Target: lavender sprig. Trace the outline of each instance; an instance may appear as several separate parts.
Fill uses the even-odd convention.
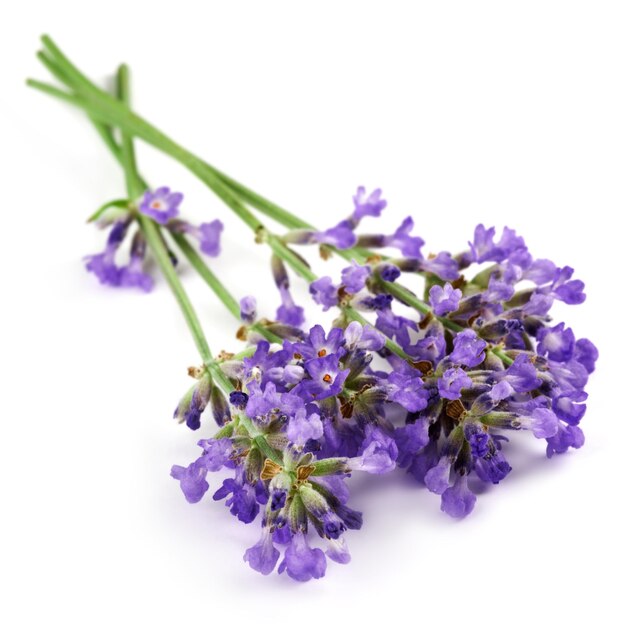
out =
[[[361,515],[347,507],[344,480],[354,470],[382,474],[401,466],[441,498],[441,509],[453,517],[464,517],[475,507],[475,481],[497,484],[513,470],[504,456],[507,430],[528,430],[547,443],[547,456],[581,446],[585,440],[578,425],[585,412],[585,385],[599,355],[589,339],[576,339],[571,329],[551,323],[548,313],[555,300],[577,305],[585,300],[582,281],[572,279],[573,269],[531,257],[522,238],[507,228],[496,243],[494,230],[478,226],[467,250],[455,256],[445,252],[424,258],[421,251],[425,241],[411,233],[412,222],[409,217],[391,234],[356,235],[354,231],[364,216],[377,216],[386,204],[378,190],[369,196],[359,187],[351,216],[326,231],[318,231],[199,160],[95,87],[46,38],[46,66],[77,93],[77,97],[43,87],[124,130],[121,154],[131,196],[139,185],[129,133],[139,135],[186,165],[222,198],[275,254],[275,280],[283,298],[283,343],[260,342],[237,357],[227,355],[213,360],[194,312],[170,263],[154,220],[139,216],[139,223],[188,320],[204,364],[192,372],[198,380],[179,405],[175,415],[193,429],[199,428],[209,405],[220,430],[213,438],[200,440],[202,455],[186,467],[175,466],[171,469],[188,501],[198,502],[208,490],[207,473],[225,467],[233,472],[212,497],[223,500],[240,522],[251,523],[263,507],[261,540],[245,553],[244,560],[264,575],[274,570],[280,557],[277,546],[286,545],[279,569],[300,582],[325,575],[325,553],[310,545],[309,528],[316,529],[330,558],[344,564],[350,559],[343,538],[346,530],[360,528]],[[290,298],[284,263],[311,283],[313,298],[325,307],[339,306],[338,326],[327,333],[319,325],[304,333],[296,328],[301,320]],[[339,253],[354,262],[344,269],[337,284],[329,277],[318,278],[288,243],[333,244]],[[245,205],[245,201],[299,231],[282,238],[270,233]],[[247,297],[238,306],[224,293],[221,301],[251,329],[256,323],[256,305]],[[426,302],[396,282],[402,272],[416,272],[426,277]],[[127,225],[119,222],[113,231],[103,262],[115,253]],[[398,248],[400,260],[372,254],[362,246]],[[400,303],[418,311],[417,319],[404,317],[394,310]],[[114,153],[118,146],[101,123],[97,128]],[[492,264],[471,278],[463,272],[486,262]],[[359,310],[376,316],[376,330],[366,324]],[[534,288],[515,291],[521,280],[534,282]],[[192,247],[191,264],[203,272]],[[380,369],[382,356],[392,368]],[[211,285],[218,295],[223,286]]]

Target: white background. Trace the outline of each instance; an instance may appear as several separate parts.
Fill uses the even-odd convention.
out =
[[[617,624],[623,592],[624,524],[623,276],[626,149],[626,16],[621,2],[196,2],[57,2],[14,2],[4,8],[1,28],[0,177],[2,181],[0,351],[1,426],[0,619],[4,624],[175,624],[267,622],[325,623],[546,623],[550,619]],[[356,482],[351,503],[366,514],[364,529],[348,536],[354,561],[345,567],[330,563],[326,579],[299,586],[283,576],[260,577],[242,562],[243,550],[257,540],[258,528],[237,523],[220,502],[189,506],[168,473],[170,465],[194,459],[196,435],[171,421],[171,412],[188,383],[184,370],[198,359],[172,298],[161,281],[152,295],[103,289],[83,269],[80,257],[103,247],[103,235],[83,223],[95,206],[123,194],[122,174],[82,115],[23,86],[26,75],[48,79],[33,57],[42,32],[49,32],[89,75],[103,82],[121,60],[133,69],[136,108],[177,140],[247,184],[324,227],[348,213],[356,185],[382,186],[390,205],[377,227],[389,230],[410,212],[429,250],[464,248],[476,222],[518,228],[534,254],[573,266],[587,283],[588,301],[580,307],[558,308],[554,313],[598,344],[602,358],[590,385],[585,448],[547,461],[542,443],[524,437],[508,456],[515,470],[503,483],[480,496],[473,516],[458,524],[439,512],[438,499],[401,476]],[[185,191],[184,212],[198,220],[219,217],[226,223],[224,256],[211,263],[238,296],[257,290],[269,316],[278,302],[267,272],[267,254],[208,191],[179,166],[142,146],[138,158],[147,179]],[[236,349],[235,326],[201,282],[187,278],[214,349]]]

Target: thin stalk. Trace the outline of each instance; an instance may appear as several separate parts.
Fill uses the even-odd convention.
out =
[[[240,306],[236,300],[219,279],[212,271],[182,233],[170,233],[173,239],[190,264],[198,273],[224,305],[229,312],[238,320],[240,319]],[[282,339],[258,322],[249,326],[249,329],[259,334],[272,343],[282,343]]]
[[[491,351],[494,355],[498,357],[505,365],[510,365],[514,363],[514,360],[504,353],[504,351],[500,348],[492,348]]]
[[[197,315],[172,264],[167,250],[160,236],[158,227],[153,221],[138,213],[138,219],[146,240],[182,311],[203,362],[208,365],[212,360],[212,356],[209,346]],[[144,189],[140,178],[137,172],[132,136],[122,131],[121,160],[125,173],[127,190],[130,197],[139,197]],[[120,99],[127,103],[129,99],[129,74],[127,66],[123,65],[118,69],[117,80],[117,88]]]
[[[126,133],[137,136],[178,161],[196,175],[226,203],[259,237],[267,242],[275,253],[287,263],[301,276],[310,282],[316,278],[311,269],[278,238],[265,229],[263,225],[243,203],[237,192],[243,194],[250,203],[259,205],[259,210],[292,227],[313,228],[307,223],[229,178],[189,151],[185,149],[132,111],[124,104],[112,99],[87,79],[62,53],[49,37],[44,37],[43,42],[57,66],[56,71],[51,69],[51,61],[44,55],[44,63],[61,81],[78,92],[79,98],[36,81],[28,81],[30,85],[82,108],[91,116],[103,123],[116,125]],[[430,307],[405,288],[393,283],[385,282],[383,288],[393,295],[398,294],[403,301],[423,313],[431,312]],[[463,328],[446,318],[438,318],[447,328],[458,331]],[[405,358],[409,358],[399,346],[393,342],[395,353],[402,352]],[[357,251],[357,255],[363,255],[362,251]]]
[[[182,234],[173,234],[174,239],[191,264],[232,314],[239,320],[239,305],[235,299],[208,267]],[[117,144],[110,126],[102,123],[90,116],[92,123],[112,154],[124,168],[124,161],[125,157],[122,148]],[[144,179],[140,176],[135,166],[134,179],[138,184],[134,185],[132,190],[128,188],[129,197],[139,197],[148,186]],[[270,342],[281,343],[283,340],[260,324],[252,324],[251,329],[261,335]],[[134,149],[131,142],[130,149],[134,156]],[[162,232],[160,238],[163,244]],[[127,69],[123,71],[128,73]]]
[[[237,319],[239,319],[240,309],[238,302],[236,300],[201,258],[197,252],[188,241],[184,234],[180,233],[171,233],[171,236],[190,264],[210,287],[229,312]]]

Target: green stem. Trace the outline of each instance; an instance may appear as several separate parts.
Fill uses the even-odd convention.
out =
[[[176,243],[192,265],[231,313],[239,320],[239,306],[235,299],[208,267],[182,234],[174,236]],[[117,144],[110,127],[91,117],[91,121],[114,157],[119,161],[122,166],[126,168],[124,149]],[[131,182],[127,176],[127,183],[129,197],[138,197],[149,185],[140,177],[135,165],[132,174],[133,189],[128,187]],[[270,342],[282,343],[282,339],[259,324],[255,324],[250,327]],[[125,149],[130,152],[134,165],[134,149],[131,142]],[[120,68],[122,75],[126,75],[125,79],[128,83],[128,70]]]
[[[198,273],[224,305],[231,314],[238,320],[240,319],[240,308],[238,303],[233,296],[226,288],[216,275],[212,271],[193,247],[189,243],[186,237],[181,233],[171,233],[172,237],[190,264]],[[282,339],[258,322],[250,326],[249,329],[259,334],[271,343],[275,343],[282,344]]]
[[[115,107],[108,107],[101,104],[85,103],[71,97],[65,99],[103,119],[107,123],[115,123],[125,132],[135,134],[185,165],[214,191],[217,178],[208,172],[211,168],[199,158],[186,151],[149,124],[127,109],[120,110]],[[225,202],[256,234],[259,238],[270,246],[275,254],[287,263],[296,273],[309,282],[316,280],[316,275],[280,238],[269,232],[259,220],[237,199],[230,201],[220,191],[219,195]],[[391,340],[387,340],[387,347],[396,354],[410,361],[410,356],[405,353],[399,345]],[[344,309],[351,319],[357,319],[363,323],[369,323],[362,316],[348,307]],[[47,88],[42,90],[55,96],[57,94]],[[39,88],[39,84],[31,81],[30,85]]]
[[[54,61],[43,55],[44,63],[58,79],[78,92],[79,98],[35,81],[28,81],[29,85],[85,109],[88,114],[106,124],[114,124],[126,133],[135,135],[178,161],[193,173],[218,195],[256,234],[267,242],[275,253],[288,264],[301,276],[310,282],[316,279],[315,275],[299,256],[294,254],[279,238],[269,232],[240,199],[240,194],[262,212],[291,227],[313,229],[307,223],[241,185],[182,147],[121,103],[113,99],[93,84],[68,60],[48,37],[44,37],[43,42]],[[424,314],[431,313],[430,307],[401,285],[385,281],[382,287],[388,292]],[[462,330],[461,326],[444,317],[440,317],[441,324],[452,330]],[[397,344],[392,342],[394,353],[405,354]],[[357,259],[367,251],[356,250]],[[352,254],[348,251],[341,251],[346,259]],[[348,315],[353,319],[359,314],[355,312]],[[56,71],[52,68],[56,62]]]
[[[297,255],[278,237],[264,230],[265,232],[265,240],[275,254],[284,261],[300,276],[305,280],[310,283],[316,280],[317,276],[303,260]]]
[[[212,360],[212,355],[207,341],[196,313],[184,289],[172,264],[167,250],[160,236],[159,228],[152,220],[138,213],[138,220],[147,242],[179,305],[186,320],[203,362],[208,365]],[[130,197],[139,197],[144,189],[140,178],[137,172],[132,136],[122,131],[121,160],[125,172],[127,189]],[[127,66],[123,65],[118,69],[117,79],[117,87],[119,96],[122,101],[127,103],[130,97],[129,88],[129,72]]]
[[[504,351],[500,348],[492,348],[491,351],[494,355],[498,357],[505,365],[509,365],[513,364],[514,360],[504,353]]]
[[[198,273],[212,290],[230,313],[238,320],[240,313],[240,308],[238,303],[232,295],[202,259],[198,253],[190,244],[184,234],[180,233],[171,233],[172,237],[191,265]]]

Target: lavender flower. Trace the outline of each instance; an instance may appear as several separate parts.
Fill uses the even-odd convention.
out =
[[[318,304],[324,307],[325,311],[338,304],[338,289],[334,286],[330,277],[326,276],[313,281],[310,285],[309,289],[314,301]]]
[[[199,502],[208,489],[209,485],[206,479],[207,469],[200,463],[197,460],[185,468],[177,465],[172,466],[171,471],[171,476],[180,482],[180,486],[188,502],[193,503]]]
[[[240,316],[242,321],[248,324],[252,324],[255,321],[257,313],[257,306],[256,299],[252,296],[244,296],[240,301]]]
[[[352,219],[358,222],[365,216],[379,217],[383,210],[387,205],[387,201],[381,198],[382,194],[381,189],[376,189],[368,195],[364,186],[359,186],[355,195],[353,196],[354,208]]]
[[[410,235],[414,225],[412,217],[407,217],[392,235],[385,237],[384,242],[384,246],[398,248],[406,258],[422,259],[421,249],[424,244],[424,240],[419,237]]]
[[[274,569],[280,555],[279,551],[274,547],[271,535],[269,531],[269,527],[266,526],[263,530],[259,542],[245,552],[244,557],[244,561],[248,562],[253,569],[264,575],[270,574]]]
[[[473,509],[476,501],[476,497],[471,491],[468,486],[468,481],[467,476],[458,476],[453,486],[444,491],[441,498],[441,510],[445,512],[452,517],[457,518],[462,518],[467,516]]]
[[[430,299],[430,304],[435,314],[441,316],[454,311],[458,309],[460,300],[462,296],[461,290],[453,288],[449,283],[445,283],[443,287],[439,285],[433,285],[429,291]]]
[[[484,359],[484,350],[486,346],[486,342],[478,337],[475,331],[469,329],[459,332],[456,336],[453,343],[454,348],[449,357],[452,362],[458,365],[464,365],[469,367],[473,367],[481,363]]]
[[[275,346],[260,340],[254,354],[237,367],[228,366],[229,375],[237,390],[229,394],[228,411],[220,420],[230,446],[220,453],[213,443],[205,455],[217,461],[199,460],[173,471],[189,501],[198,501],[207,490],[206,473],[221,465],[234,471],[212,497],[225,500],[233,515],[247,524],[262,517],[261,539],[243,555],[251,567],[265,575],[277,568],[299,582],[324,576],[327,558],[339,564],[351,560],[345,536],[362,525],[362,515],[348,507],[345,482],[353,471],[385,475],[399,466],[441,498],[441,510],[453,518],[463,518],[473,510],[477,497],[470,487],[480,481],[489,487],[503,481],[513,469],[508,460],[506,430],[526,430],[545,442],[548,457],[583,445],[585,439],[579,425],[586,412],[586,385],[599,354],[588,339],[579,339],[562,323],[552,324],[546,313],[556,299],[573,304],[583,300],[582,283],[573,280],[570,268],[561,269],[547,260],[534,261],[522,238],[506,228],[498,241],[494,229],[478,228],[468,250],[454,256],[444,252],[424,258],[420,251],[424,241],[411,233],[412,221],[407,219],[392,236],[370,235],[359,239],[359,245],[396,246],[404,257],[391,263],[372,257],[364,267],[354,262],[342,271],[339,285],[326,276],[311,283],[312,298],[327,310],[340,304],[340,315],[328,333],[318,325]],[[429,289],[430,313],[412,316],[390,286],[402,272],[428,273],[446,281]],[[180,417],[196,425],[201,396],[191,391],[179,408]],[[375,315],[375,328],[350,321],[344,313],[350,307]],[[286,271],[277,263],[273,272],[282,297],[289,293]],[[241,301],[242,321],[253,324],[257,312],[253,301]],[[461,275],[472,263],[491,263],[474,278]],[[346,220],[340,226],[351,232],[370,208],[362,208],[358,219]],[[308,540],[311,532],[318,533],[325,548],[312,547]],[[300,240],[321,240],[322,235],[299,233]],[[295,306],[288,295],[283,304],[288,310]]]
[[[351,265],[342,271],[342,283],[348,293],[355,294],[364,288],[367,279],[371,273],[371,269],[368,265],[362,266],[353,261]]]
[[[154,286],[154,282],[151,276],[143,271],[144,260],[146,251],[146,245],[145,240],[141,231],[137,231],[132,241],[129,264],[119,270],[119,285],[125,287],[137,287],[146,292],[150,292]]]
[[[214,257],[218,256],[221,250],[220,241],[222,232],[224,227],[221,221],[216,219],[209,223],[203,223],[198,226],[197,230],[197,234],[200,244],[200,248],[202,252],[209,256]]]
[[[110,232],[104,252],[86,257],[86,269],[94,273],[102,284],[106,284],[112,286],[120,286],[120,270],[115,264],[115,255],[119,247],[125,238],[130,222],[126,219],[122,219],[115,222]]]
[[[326,569],[326,561],[323,552],[317,548],[311,548],[308,544],[306,537],[303,533],[295,533],[290,543],[285,552],[284,558],[278,569],[279,574],[285,571],[293,579],[300,582],[305,582],[313,578],[318,579],[324,576]]]
[[[345,220],[335,226],[326,230],[312,235],[312,239],[316,242],[322,244],[326,244],[334,246],[340,249],[349,249],[355,245],[357,238],[353,230],[353,225]]]
[[[163,225],[178,215],[179,211],[179,206],[183,199],[183,194],[179,192],[172,192],[169,187],[164,186],[156,189],[154,192],[146,191],[139,206],[140,212]]]
[[[442,377],[438,379],[437,384],[440,396],[449,400],[454,400],[460,398],[462,389],[466,389],[472,387],[472,381],[465,371],[460,368],[451,367],[444,372]]]

